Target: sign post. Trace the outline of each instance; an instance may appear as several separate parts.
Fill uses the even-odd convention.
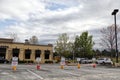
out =
[[[18,64],[18,57],[13,57],[12,60],[12,64],[11,62],[12,68],[15,72]]]
[[[63,57],[61,57],[61,63],[60,61],[61,69],[64,69],[65,62],[65,58]]]
[[[40,70],[40,63],[41,59],[42,58],[38,57],[36,59],[37,64],[36,69],[39,70]]]
[[[93,65],[92,63],[93,68],[96,68],[96,62],[95,64],[96,58],[92,58]]]
[[[80,58],[77,58],[78,63],[77,67],[79,68],[77,69],[80,69],[80,65],[79,61],[80,63]]]

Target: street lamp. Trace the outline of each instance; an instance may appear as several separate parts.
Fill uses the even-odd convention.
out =
[[[117,32],[116,19],[116,15],[119,10],[120,9],[114,9],[114,12],[113,10],[112,15],[114,15],[115,27],[115,37],[116,49],[116,63],[118,63],[118,50],[117,46],[118,48],[117,43]]]

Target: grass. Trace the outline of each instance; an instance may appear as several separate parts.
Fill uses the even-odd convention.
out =
[[[112,58],[112,60],[115,64],[116,61],[116,58]],[[120,58],[118,58],[118,62],[120,63]]]

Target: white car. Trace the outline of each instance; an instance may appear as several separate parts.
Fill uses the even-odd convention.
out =
[[[112,64],[112,62],[110,58],[99,58],[96,62],[96,63],[101,64]]]
[[[84,64],[88,63],[92,63],[92,60],[91,60],[87,58],[83,58],[79,61],[82,61],[80,62]]]

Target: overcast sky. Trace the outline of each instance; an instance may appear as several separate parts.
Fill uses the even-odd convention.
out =
[[[100,48],[101,47],[97,44],[100,42],[100,29],[104,28],[110,25],[114,24],[114,18],[111,14],[114,9],[120,9],[120,0],[0,0],[0,37],[3,38],[8,38],[11,36],[8,34],[12,33],[16,33],[18,36],[20,41],[23,42],[24,42],[25,39],[29,39],[31,36],[35,35],[39,38],[40,44],[47,44],[51,43],[54,44],[59,34],[64,33],[68,33],[71,38],[73,39],[74,35],[80,35],[82,32],[87,31],[92,35],[93,35],[93,39],[96,44],[94,47],[96,48]],[[120,12],[118,12],[117,17],[117,24],[120,25]]]

